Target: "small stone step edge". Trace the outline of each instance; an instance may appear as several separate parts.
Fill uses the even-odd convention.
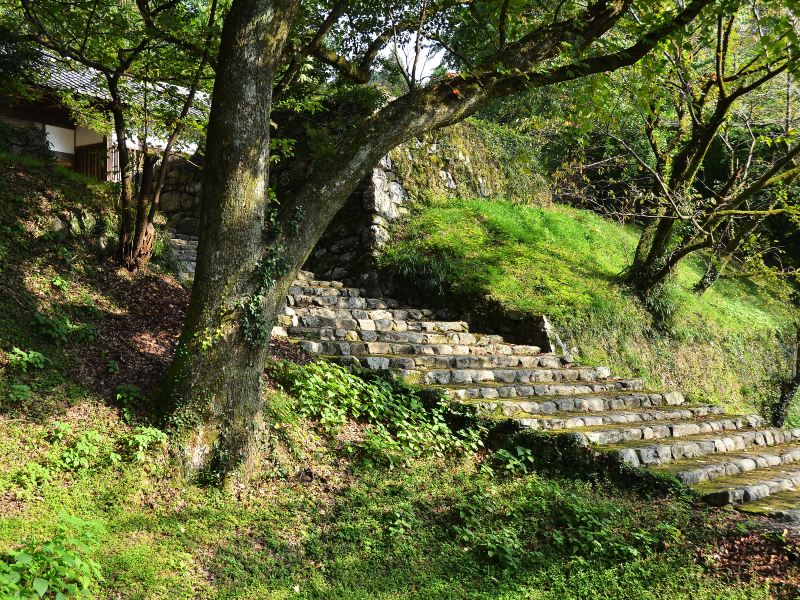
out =
[[[449,386],[429,386],[441,388],[452,397],[459,400],[498,399],[514,399],[550,396],[562,396],[589,395],[596,393],[619,391],[637,391],[643,389],[643,380],[635,378],[616,378],[606,380],[602,382],[587,383],[531,384],[505,384],[494,386],[476,384],[470,387],[460,388]]]
[[[685,402],[684,396],[679,392],[608,392],[583,395],[568,396],[561,398],[552,398],[541,401],[533,401],[522,398],[500,398],[489,401],[483,399],[459,401],[468,404],[474,404],[490,412],[498,411],[519,411],[543,415],[555,415],[561,413],[575,413],[579,412],[587,414],[598,412],[618,411],[648,408],[658,408],[668,406],[682,406]]]
[[[725,414],[723,407],[709,405],[692,406],[668,408],[646,409],[635,411],[612,411],[592,413],[559,413],[553,416],[543,416],[503,415],[504,418],[511,418],[515,419],[528,429],[543,431],[551,431],[609,425],[630,425],[637,424],[646,425],[653,422],[662,421],[668,421],[691,420],[699,417],[718,416]]]
[[[367,348],[361,348],[362,345],[386,345],[383,349],[397,347],[392,354],[405,354],[402,350],[405,345],[408,350],[415,350],[409,355],[444,355],[463,354],[473,356],[485,356],[491,354],[530,356],[558,356],[550,353],[542,353],[540,347],[498,341],[499,336],[461,332],[437,333],[408,331],[404,332],[391,331],[385,332],[336,329],[328,327],[318,328],[291,327],[287,328],[276,326],[271,335],[297,341],[309,352],[314,354],[349,355],[375,354]],[[409,337],[418,338],[443,338],[443,341],[408,341]],[[384,341],[380,338],[405,338],[404,340],[390,339]],[[357,352],[353,352],[349,345],[356,345]],[[340,339],[352,336],[353,339]],[[562,362],[566,362],[563,358],[559,357]],[[340,338],[330,338],[336,335]],[[423,352],[430,348],[430,352]]]
[[[751,448],[749,453],[746,449],[742,455],[714,462],[694,468],[672,471],[684,484],[693,485],[714,480],[723,477],[730,477],[758,471],[762,469],[800,462],[800,445],[777,445],[772,447],[774,452],[764,452],[763,447]],[[725,453],[718,456],[725,457]]]
[[[655,467],[678,460],[745,450],[752,447],[771,447],[800,440],[800,428],[787,429],[779,428],[762,428],[754,430],[733,432],[724,435],[713,435],[703,434],[668,443],[635,445],[622,448],[609,448],[610,451],[616,452],[621,460],[633,467]]]
[[[756,501],[784,491],[800,489],[800,470],[796,470],[778,474],[773,478],[754,483],[738,486],[734,486],[703,494],[703,500],[713,506],[723,506],[729,504],[736,505]]]

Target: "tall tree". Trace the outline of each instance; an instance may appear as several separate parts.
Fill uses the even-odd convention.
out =
[[[619,139],[651,176],[652,194],[643,204],[641,218],[646,222],[625,280],[646,298],[684,258],[703,249],[729,255],[766,216],[795,209],[786,203],[785,191],[800,172],[797,168],[800,148],[793,129],[784,128],[783,74],[798,71],[798,26],[789,9],[780,3],[753,2],[730,14],[697,21],[689,31],[673,40],[662,53],[651,55],[633,71],[635,82],[631,86],[641,117],[641,133],[649,143],[649,155],[638,154],[629,142]]]
[[[230,481],[234,472],[246,477],[256,464],[263,400],[259,390],[270,331],[292,279],[331,220],[360,181],[389,149],[426,131],[458,122],[496,98],[633,64],[664,39],[690,22],[712,0],[694,0],[676,10],[674,4],[646,2],[635,8],[630,0],[596,0],[585,6],[579,2],[517,6],[511,12],[505,2],[489,2],[482,23],[492,23],[482,35],[464,34],[462,44],[473,43],[471,56],[451,45],[472,4],[455,0],[384,6],[385,13],[343,0],[327,6],[282,2],[234,0],[224,24],[207,141],[197,268],[187,321],[164,385],[164,402],[182,439],[188,470],[214,472]],[[336,74],[352,88],[370,82],[375,63],[384,48],[395,48],[417,38],[413,52],[421,57],[425,46],[437,43],[461,72],[430,80],[414,59],[405,73],[407,92],[395,99],[369,104],[362,112],[349,113],[326,131],[327,137],[300,141],[293,157],[275,178],[274,197],[268,188],[269,128],[273,84],[283,104],[304,100],[290,91],[301,84],[305,68]]]

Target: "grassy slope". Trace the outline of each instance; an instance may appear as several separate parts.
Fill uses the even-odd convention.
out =
[[[298,422],[292,399],[273,397],[274,470],[234,498],[178,480],[164,448],[151,448],[140,461],[124,451],[134,426],[147,423],[146,405],[133,411],[134,423],[126,424],[111,391],[117,383],[135,383],[147,391],[168,358],[177,325],[166,317],[185,304],[186,295],[171,278],[150,271],[131,277],[92,255],[90,237],[59,238],[46,233],[50,216],[81,210],[98,213],[108,209],[109,189],[91,187],[57,168],[0,157],[0,284],[6,292],[0,296],[0,554],[24,542],[52,539],[67,514],[81,518],[97,540],[82,554],[99,562],[104,580],[95,586],[98,598],[417,598],[747,598],[765,594],[765,583],[731,583],[720,580],[694,561],[719,525],[681,500],[659,501],[596,483],[591,484],[526,475],[504,479],[485,471],[480,453],[451,459],[420,459],[393,470],[365,465],[342,451],[341,439],[320,433],[313,423]],[[57,345],[29,322],[36,311],[51,317],[67,316],[75,328]],[[51,361],[43,370],[11,367],[4,353],[15,346],[44,353]],[[84,449],[85,467],[67,467],[63,459],[89,431],[97,435]],[[13,385],[30,387],[27,399],[12,397]],[[61,440],[54,434],[56,420],[71,427]],[[503,562],[487,554],[492,548],[508,555]],[[96,337],[89,342],[78,333],[94,329]],[[56,275],[67,285],[54,285]]]
[[[780,340],[789,338],[795,314],[785,301],[786,290],[778,285],[768,287],[749,280],[722,280],[700,298],[687,291],[701,275],[702,265],[696,260],[681,265],[664,301],[671,314],[664,328],[658,328],[640,303],[614,281],[628,263],[637,240],[637,230],[606,220],[592,213],[559,206],[546,209],[488,200],[435,199],[418,208],[382,258],[385,268],[415,281],[429,281],[432,288],[441,288],[457,299],[492,298],[509,310],[547,314],[570,344],[578,346],[583,362],[608,363],[619,373],[643,375],[651,385],[678,386],[691,396],[724,403],[737,410],[758,408],[776,389],[770,380],[788,371]]]

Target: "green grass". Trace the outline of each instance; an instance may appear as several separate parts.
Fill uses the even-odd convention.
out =
[[[55,472],[52,481],[28,496],[7,480],[1,483],[0,550],[14,548],[22,539],[44,541],[54,535],[65,513],[83,520],[97,540],[85,556],[100,563],[102,577],[95,589],[97,597],[152,599],[161,598],[554,598],[754,598],[763,584],[732,584],[716,579],[694,560],[714,531],[704,515],[682,501],[641,498],[606,485],[544,478],[531,473],[505,478],[487,471],[475,454],[459,459],[415,459],[395,471],[346,461],[336,449],[335,437],[320,437],[307,424],[286,424],[300,449],[295,468],[312,475],[299,480],[293,469],[288,475],[257,480],[236,498],[180,481],[163,455],[153,452],[143,464],[97,465],[76,473]],[[47,424],[19,423],[11,436],[4,422],[0,430],[0,449],[6,459],[19,465],[58,451],[58,443],[47,441]],[[79,415],[65,417],[77,435],[94,428],[107,441],[127,430],[103,406],[85,403]]]
[[[569,344],[578,346],[583,361],[608,363],[619,373],[644,376],[652,386],[680,386],[692,396],[724,403],[738,409],[758,409],[776,393],[775,378],[789,372],[783,344],[790,339],[797,314],[788,301],[789,291],[785,284],[737,279],[723,279],[700,298],[689,290],[703,272],[699,257],[681,264],[662,297],[669,318],[658,324],[630,292],[619,284],[619,276],[630,262],[639,231],[586,211],[560,206],[541,208],[493,200],[435,199],[420,205],[380,258],[384,270],[416,284],[466,309],[491,299],[505,310],[548,315]]]

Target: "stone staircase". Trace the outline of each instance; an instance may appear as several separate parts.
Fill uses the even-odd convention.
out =
[[[420,386],[440,389],[457,401],[477,405],[480,411],[492,419],[513,421],[518,427],[569,435],[580,444],[597,451],[611,453],[629,466],[668,472],[700,493],[710,505],[746,505],[754,510],[800,519],[800,429],[771,428],[757,415],[727,415],[720,406],[687,403],[681,393],[644,390],[641,379],[615,378],[608,367],[575,366],[570,357],[543,352],[537,347],[506,342],[501,336],[471,333],[465,321],[439,320],[443,316],[431,310],[407,308],[389,298],[368,298],[362,289],[345,287],[341,282],[315,280],[313,273],[301,272],[288,294],[287,304],[272,335],[298,340],[307,352],[341,362],[348,362],[374,369],[391,369]]]
[[[169,242],[172,248],[173,254],[176,260],[176,278],[182,283],[189,284],[193,279],[196,266],[198,237],[178,233],[173,230],[166,230],[169,237]]]

